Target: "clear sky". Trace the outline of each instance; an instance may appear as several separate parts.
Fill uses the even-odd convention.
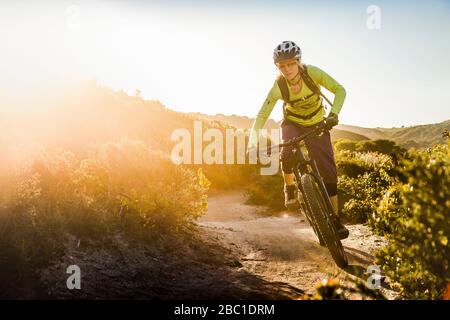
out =
[[[0,5],[0,35],[2,50],[0,54],[1,82],[19,88],[26,84],[42,81],[56,74],[70,74],[97,79],[98,82],[133,94],[138,88],[144,98],[159,100],[171,109],[186,112],[236,114],[255,117],[277,75],[272,59],[273,48],[282,40],[293,40],[302,47],[304,63],[319,66],[344,85],[347,91],[347,98],[340,116],[342,123],[371,127],[385,127],[431,123],[450,119],[450,1],[297,1],[236,1],[118,1],[75,0],[71,1],[2,1]],[[371,4],[380,8],[380,29],[368,29],[367,20],[374,14],[366,11]],[[275,107],[271,117],[278,121],[281,117],[281,103]]]

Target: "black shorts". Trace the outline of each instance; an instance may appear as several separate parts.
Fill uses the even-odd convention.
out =
[[[333,149],[330,137],[330,133],[327,132],[320,136],[311,137],[305,140],[306,147],[308,148],[310,158],[315,160],[319,171],[325,184],[336,185],[338,180],[337,177],[337,172]],[[291,121],[287,120],[283,120],[281,127],[281,134],[283,142],[299,136],[313,130],[315,126],[302,126]],[[282,163],[283,172],[291,173],[293,165],[289,160],[293,158],[292,153],[292,147],[282,147],[280,155],[280,159]]]

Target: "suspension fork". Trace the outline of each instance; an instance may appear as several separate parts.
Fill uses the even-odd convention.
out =
[[[295,160],[295,165],[293,169],[293,171],[296,181],[298,189],[302,192],[302,196],[304,197],[303,188],[301,184],[301,175],[303,175],[303,172],[306,172],[306,164],[308,161],[306,160],[304,155],[299,146],[293,150],[294,155],[296,162]]]
[[[295,177],[297,186],[298,188],[302,193],[303,196],[303,189],[301,183],[300,167],[300,163],[297,163],[295,167],[294,168],[293,172]]]
[[[298,188],[302,194],[303,198],[305,197],[301,183],[301,176],[308,171],[307,166],[309,165],[312,169],[310,173],[314,178],[318,184],[320,190],[324,199],[328,212],[334,213],[334,209],[331,203],[331,201],[322,178],[319,171],[316,163],[314,159],[309,158],[309,156],[305,157],[302,150],[302,145],[299,144],[295,149],[294,153],[296,160],[296,164],[294,169],[294,173],[297,183]]]
[[[309,164],[311,165],[312,169],[313,169],[311,174],[312,174],[318,184],[320,190],[324,198],[325,203],[329,212],[335,214],[334,209],[331,203],[330,197],[329,196],[322,178],[317,167],[315,160],[311,159]]]
[[[317,237],[318,237],[320,241],[321,237],[316,222],[314,218],[314,213],[312,212],[310,207],[306,200],[306,196],[304,192],[301,180],[302,175],[306,173],[306,168],[307,162],[303,155],[298,157],[304,161],[297,161],[294,169],[294,173],[296,180],[299,192],[302,198],[300,203],[301,207],[304,212],[304,214]]]
[[[308,207],[305,200],[305,196],[302,184],[301,183],[301,176],[308,171],[306,167],[308,162],[303,153],[300,149],[296,149],[294,153],[295,155],[296,160],[293,172],[296,180],[297,187],[301,195],[304,206]],[[309,207],[305,209],[309,210]]]

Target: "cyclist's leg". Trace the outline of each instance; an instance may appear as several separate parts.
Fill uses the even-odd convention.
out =
[[[293,172],[293,168],[295,164],[295,160],[293,154],[292,147],[283,147],[280,153],[280,157],[281,167],[284,179],[285,205],[288,210],[294,210],[298,208],[299,204],[297,196],[297,188],[295,184],[295,176]],[[290,121],[284,120],[281,125],[282,141],[286,141],[298,136],[299,132],[298,127]]]
[[[311,157],[311,158],[315,160],[317,167],[322,178],[330,198],[337,196],[337,180],[338,182],[336,164],[335,162],[333,149],[329,132],[322,134],[324,135],[309,138],[305,142]]]
[[[281,147],[280,157],[281,167],[285,181],[285,185],[294,185],[294,179],[293,168],[295,164],[295,160],[293,154],[292,147]],[[298,126],[292,122],[287,120],[283,120],[281,126],[281,133],[282,141],[285,142],[293,138],[297,137],[301,134]]]
[[[321,136],[311,138],[305,141],[311,156],[316,162],[320,174],[323,180],[335,212],[336,219],[336,223],[341,239],[348,237],[348,230],[341,224],[339,217],[339,207],[337,193],[337,170],[332,146],[331,142],[330,133],[326,132]]]

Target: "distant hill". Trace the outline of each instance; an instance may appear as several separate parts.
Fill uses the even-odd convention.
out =
[[[250,118],[246,116],[232,115],[216,114],[218,115],[209,115],[200,113],[196,113],[187,113],[190,115],[198,119],[210,121],[219,121],[225,124],[227,124],[236,128],[250,129],[255,118]],[[272,119],[269,119],[266,124],[264,128],[270,129],[274,129],[279,128],[280,124]]]
[[[198,119],[210,121],[218,121],[231,126],[238,128],[246,129],[250,129],[253,123],[254,118],[250,118],[246,116],[230,115],[219,114],[215,115],[208,115],[200,113],[187,113],[190,115]],[[334,129],[331,132],[332,140],[341,139],[348,139],[357,141],[364,140],[369,140],[369,138],[361,134],[356,133],[348,130]],[[272,119],[269,119],[264,127],[267,129],[276,129],[280,128],[280,122],[277,122]]]
[[[174,130],[182,128],[192,131],[194,118],[188,114],[170,110],[158,101],[148,101],[136,96],[131,96],[122,91],[117,91],[99,85],[93,81],[80,80],[72,83],[66,83],[52,87],[41,94],[25,98],[17,97],[10,98],[5,106],[0,109],[0,154],[13,154],[17,146],[26,146],[29,153],[20,156],[25,157],[31,156],[41,148],[52,148],[59,147],[76,152],[85,152],[87,146],[100,142],[109,141],[115,141],[125,138],[142,141],[154,149],[168,154],[175,144],[170,140],[171,134]],[[205,122],[203,128],[215,126],[220,128],[220,124],[212,124]]]
[[[334,129],[331,130],[331,137],[332,141],[334,141],[340,139],[346,139],[354,141],[370,140],[368,137],[351,131],[334,128]]]
[[[450,119],[442,122],[433,124],[420,125],[398,128],[368,128],[346,125],[339,125],[338,128],[364,135],[371,139],[385,139],[394,141],[399,145],[405,148],[409,148],[413,147],[418,148],[426,148],[438,143],[444,143],[445,141],[441,134],[445,130],[450,130]]]
[[[386,139],[386,133],[382,130],[384,129],[376,128],[367,128],[356,126],[351,125],[339,124],[336,128],[341,129],[339,130],[344,130],[352,132],[365,136],[369,139],[373,140],[380,139]]]
[[[81,80],[56,85],[43,91],[40,96],[24,95],[16,95],[11,99],[3,101],[3,106],[0,110],[0,152],[6,145],[6,141],[10,141],[8,148],[14,148],[19,145],[36,143],[45,147],[64,147],[70,150],[82,150],[87,145],[101,141],[116,140],[124,137],[145,141],[149,146],[168,153],[174,145],[169,136],[174,129],[183,128],[191,130],[195,119],[204,120],[203,128],[232,126],[237,128],[250,129],[254,119],[244,116],[219,114],[215,115],[207,115],[199,113],[183,113],[170,110],[158,101],[149,101],[136,96],[131,96],[122,91],[115,91],[109,88],[100,86],[93,81]],[[428,147],[434,143],[443,142],[441,134],[444,129],[450,129],[450,120],[441,123],[401,128],[366,128],[341,124],[331,131],[333,141],[342,138],[356,141],[374,139],[390,139],[405,147]],[[279,124],[270,118],[265,127],[270,129],[279,128]]]
[[[367,140],[385,139],[394,141],[401,146],[407,148],[415,147],[416,148],[425,148],[437,143],[443,143],[446,141],[442,137],[442,133],[445,129],[450,130],[450,120],[439,123],[398,128],[368,128],[350,125],[341,124],[331,131],[332,140],[341,139],[347,139],[356,141]],[[197,118],[212,121],[218,121],[239,128],[250,129],[254,120],[255,119],[244,116],[219,114],[217,115],[207,115],[199,113],[188,113]],[[275,122],[273,119],[269,119],[264,128],[279,128],[281,122]]]
[[[450,130],[450,120],[448,120],[443,122],[434,124],[422,125],[415,126],[404,128],[385,129],[389,139],[394,141],[398,144],[407,148],[413,147],[417,148],[421,148],[428,147],[434,144],[439,143],[443,143],[446,141],[442,136],[442,132],[445,130]]]

